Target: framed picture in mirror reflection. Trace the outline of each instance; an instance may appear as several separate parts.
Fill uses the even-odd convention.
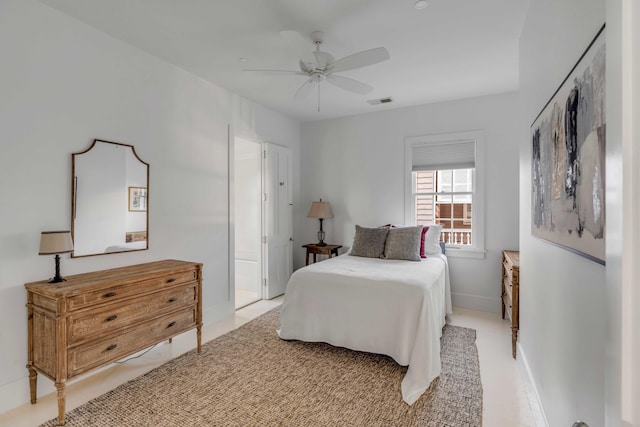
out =
[[[147,187],[128,187],[128,210],[131,212],[147,212]]]

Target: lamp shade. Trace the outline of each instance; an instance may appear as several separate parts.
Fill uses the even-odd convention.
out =
[[[64,253],[68,253],[73,251],[73,243],[71,237],[70,231],[47,231],[41,233],[41,240],[40,244],[39,255],[57,254]]]
[[[333,218],[333,213],[330,204],[327,202],[323,202],[321,198],[319,202],[312,202],[312,205],[307,217],[312,218]]]

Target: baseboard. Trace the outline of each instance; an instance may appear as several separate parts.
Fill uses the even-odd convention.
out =
[[[452,295],[452,302],[453,306],[475,310],[488,312],[499,313],[501,309],[501,302],[500,298],[493,298],[468,294],[457,293],[453,292]]]
[[[532,415],[536,427],[549,427],[549,425],[543,408],[542,403],[535,384],[526,356],[520,343],[517,343],[517,353],[516,364],[519,370],[529,402]]]

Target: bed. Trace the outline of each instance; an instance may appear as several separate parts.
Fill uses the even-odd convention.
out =
[[[389,355],[400,365],[409,367],[400,387],[403,400],[410,405],[418,399],[440,373],[440,342],[446,314],[451,313],[451,298],[447,257],[442,254],[431,255],[420,261],[393,260],[351,256],[346,254],[317,263],[295,271],[289,281],[281,309],[279,336],[283,339],[325,343],[354,350]]]
[[[134,250],[147,249],[147,244],[146,240],[142,241],[136,241],[123,243],[110,246],[105,249],[105,253],[117,252],[128,251]]]

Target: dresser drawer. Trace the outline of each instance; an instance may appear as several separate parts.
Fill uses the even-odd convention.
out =
[[[136,324],[165,313],[196,304],[197,300],[197,283],[193,282],[185,285],[146,295],[127,302],[123,305],[115,304],[110,304],[95,310],[85,310],[79,313],[72,313],[69,318],[69,345],[98,334],[104,334],[131,325]]]
[[[513,266],[506,257],[503,261],[503,265],[504,277],[505,278],[510,282],[512,281],[513,273]]]
[[[512,291],[512,286],[513,288],[512,282],[508,276],[507,278],[506,274],[504,278],[503,276],[503,287],[504,289],[508,289],[511,294]]]
[[[69,297],[67,302],[69,310],[75,310],[100,303],[117,301],[121,299],[142,294],[147,292],[151,292],[163,286],[190,282],[198,279],[198,272],[194,269],[150,279],[135,283],[119,286],[104,289]]]
[[[504,281],[503,290],[504,290],[504,294],[507,295],[510,301],[512,300],[513,291],[510,281],[509,283],[505,277]]]
[[[511,321],[513,319],[513,315],[512,313],[513,309],[512,304],[512,299],[510,294],[506,293],[502,296],[502,301],[504,305],[505,309],[505,311],[508,315],[508,317]]]
[[[88,370],[99,367],[120,359],[173,336],[196,325],[196,307],[167,315],[148,323],[140,325],[135,329],[120,335],[84,345],[69,350],[68,357],[68,379]]]

